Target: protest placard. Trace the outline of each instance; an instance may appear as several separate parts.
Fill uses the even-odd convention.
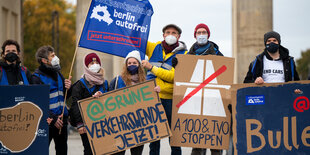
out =
[[[150,27],[151,17],[153,13],[153,9],[151,5],[148,0],[139,1],[135,0],[92,0],[87,15],[79,42],[79,47],[91,49],[118,56],[125,57],[129,52],[133,50],[137,50],[141,52],[141,58],[144,58]]]
[[[310,81],[298,82],[293,82],[278,84],[265,84],[261,86],[250,84],[233,85],[232,89],[233,119],[233,126],[234,154],[279,154],[283,155],[300,154],[310,154],[310,133],[310,120],[308,118],[310,114],[309,108],[310,88]],[[303,93],[297,95],[294,91],[299,88]]]
[[[115,90],[104,94],[98,98],[90,98],[79,101],[79,106],[86,129],[89,141],[94,154],[111,154],[154,141],[171,136],[171,133],[163,106],[160,102],[158,94],[154,90],[155,84],[155,80],[151,80],[128,87]]]
[[[177,55],[178,63],[175,71],[173,104],[171,129],[173,135],[170,143],[174,146],[182,146],[199,148],[228,149],[231,123],[231,114],[228,108],[230,101],[229,90],[230,86],[233,82],[234,64],[234,59],[220,56],[206,56],[184,55]]]
[[[0,154],[48,154],[49,147],[48,146],[48,125],[46,119],[48,116],[49,90],[49,86],[0,86],[0,95],[1,93],[0,102]]]

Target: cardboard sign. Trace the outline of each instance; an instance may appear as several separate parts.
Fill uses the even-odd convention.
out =
[[[141,52],[141,58],[144,58],[145,51],[147,43],[150,27],[151,17],[153,13],[153,9],[151,5],[148,0],[139,1],[135,0],[92,0],[86,19],[81,36],[79,42],[79,47],[82,47],[99,51],[117,56],[126,57],[128,53],[133,50],[137,50]]]
[[[231,114],[228,108],[228,104],[230,103],[229,92],[230,85],[233,83],[234,59],[220,56],[206,56],[184,55],[177,55],[178,60],[178,64],[176,67],[174,83],[174,92],[171,130],[173,135],[171,141],[171,145],[176,146],[182,146],[198,148],[228,149],[231,123]]]
[[[49,147],[48,142],[48,125],[46,119],[48,116],[49,90],[49,86],[43,86],[0,86],[0,95],[1,93],[0,102],[0,154],[39,154],[48,154]]]
[[[171,134],[165,112],[157,94],[154,90],[155,85],[155,80],[151,80],[132,86],[112,91],[104,94],[98,98],[90,98],[79,101],[79,106],[82,113],[83,120],[86,125],[87,133],[92,150],[94,154],[111,154],[154,141],[170,136]]]
[[[267,84],[262,87],[248,87],[256,85],[248,85],[246,84],[233,86],[235,91],[232,91],[233,105],[233,130],[235,154],[279,154],[283,155],[300,154],[310,154],[310,119],[308,119],[310,115],[309,103],[310,95],[310,81],[306,82],[302,82],[303,84],[298,83],[272,84]],[[294,89],[299,89],[304,93],[300,94],[295,94]]]

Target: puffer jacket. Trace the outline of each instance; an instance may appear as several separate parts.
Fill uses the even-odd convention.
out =
[[[173,85],[174,73],[174,69],[172,66],[171,70],[169,70],[162,68],[154,66],[153,67],[150,71],[156,76],[155,82],[156,80],[157,85],[159,85],[161,90],[159,94],[159,97],[163,99],[172,99],[173,95]],[[185,51],[184,55],[188,53],[185,43],[179,41],[179,46],[174,49],[171,53],[166,54],[164,50],[164,48],[162,48],[163,56],[163,60],[166,60],[170,58],[171,57],[175,57],[176,54],[180,51]],[[155,43],[149,42],[148,42],[146,50],[146,55],[150,58],[151,58],[157,45],[161,44],[162,42],[160,41]]]

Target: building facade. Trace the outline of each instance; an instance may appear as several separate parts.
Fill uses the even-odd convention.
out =
[[[12,39],[17,41],[22,45],[23,40],[22,35],[22,4],[21,0],[0,0],[0,40],[1,46],[3,42],[8,39]]]

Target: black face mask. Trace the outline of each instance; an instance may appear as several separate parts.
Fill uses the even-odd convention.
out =
[[[137,74],[138,72],[139,67],[135,65],[130,65],[132,66],[128,66],[127,69],[131,75]]]
[[[6,54],[4,58],[6,60],[11,63],[13,63],[15,61],[19,60],[19,58],[17,54],[12,52],[11,52],[7,54]]]
[[[279,48],[279,44],[271,43],[270,43],[266,45],[266,48],[268,52],[272,53],[276,53],[277,52]]]

